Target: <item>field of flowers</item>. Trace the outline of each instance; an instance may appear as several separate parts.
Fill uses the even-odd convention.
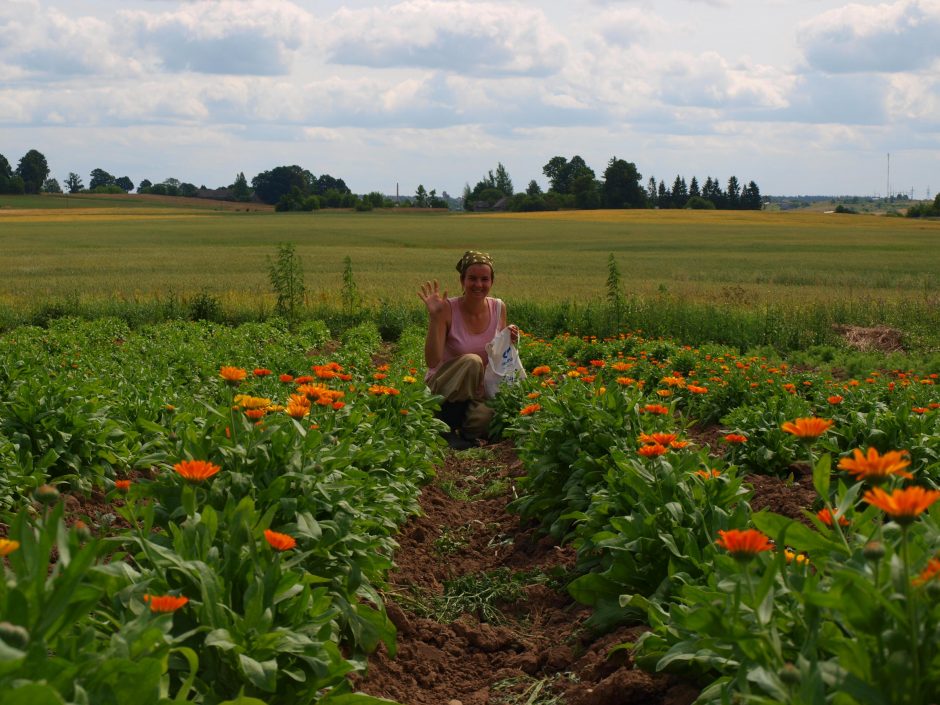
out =
[[[524,343],[520,354],[533,373],[524,384],[500,394],[498,422],[515,442],[527,469],[514,508],[578,550],[577,574],[568,588],[575,598],[595,607],[593,620],[601,629],[629,621],[646,621],[652,628],[636,644],[626,644],[645,668],[681,673],[704,688],[699,703],[856,703],[860,705],[936,703],[940,697],[940,579],[940,399],[936,373],[883,369],[856,380],[707,346],[698,349],[625,335],[613,340],[574,337]],[[770,473],[784,478],[811,475],[816,502],[796,517],[751,510],[748,476]]]
[[[364,671],[367,655],[382,643],[394,654],[396,633],[379,595],[394,556],[396,530],[418,510],[417,498],[444,454],[435,402],[419,379],[423,330],[408,328],[393,352],[383,345],[373,323],[348,329],[337,342],[319,321],[292,330],[277,320],[234,327],[178,321],[131,330],[117,318],[88,322],[64,318],[43,327],[20,327],[0,336],[0,679],[0,702],[27,705],[54,703],[363,704],[387,702],[355,691],[348,676]],[[569,593],[594,608],[592,624],[601,630],[636,622],[652,628],[629,648],[643,667],[678,673],[703,687],[700,702],[923,705],[940,700],[940,394],[935,370],[881,369],[856,378],[815,366],[625,334],[615,338],[524,338],[520,352],[531,376],[497,396],[494,431],[514,440],[525,467],[512,508],[578,553]],[[754,475],[811,481],[817,500],[793,516],[751,509]]]
[[[322,324],[310,324],[295,333],[275,323],[228,328],[206,324],[168,324],[133,332],[117,321],[82,322],[62,318],[46,329],[19,328],[0,338],[0,571],[0,701],[6,704],[85,703],[371,703],[384,701],[353,692],[346,675],[364,669],[364,656],[382,642],[394,651],[394,631],[376,591],[391,563],[395,530],[417,507],[416,497],[442,455],[431,399],[403,355],[385,363],[374,325],[349,330],[333,354]]]

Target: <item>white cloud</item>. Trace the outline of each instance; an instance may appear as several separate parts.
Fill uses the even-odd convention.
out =
[[[940,58],[940,2],[936,0],[902,0],[889,4],[869,5],[851,4],[826,12],[800,26],[801,42],[807,60],[814,69],[835,73],[915,71],[929,67]]]
[[[212,74],[276,75],[287,73],[296,52],[302,45],[313,24],[313,17],[294,3],[284,0],[219,0],[215,2],[190,3],[170,12],[157,13],[131,10],[120,13],[120,21],[144,48],[167,70],[173,72],[189,71]]]
[[[334,63],[375,68],[402,67],[427,68],[471,75],[505,76],[509,75],[546,76],[557,72],[566,59],[567,43],[562,34],[554,29],[540,10],[518,4],[481,2],[428,0],[409,0],[387,8],[341,9],[330,18],[323,38],[330,58]]]
[[[606,44],[625,47],[637,43],[642,43],[649,39],[670,31],[670,24],[659,16],[650,12],[647,8],[619,8],[604,13],[595,20],[594,24],[596,34],[602,38]]]

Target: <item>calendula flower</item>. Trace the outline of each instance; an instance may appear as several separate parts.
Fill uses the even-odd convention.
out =
[[[832,420],[825,419],[814,417],[807,417],[805,418],[798,418],[791,422],[786,422],[781,425],[782,430],[804,440],[817,438],[823,434],[835,424]]]
[[[869,447],[864,454],[861,449],[853,449],[853,458],[845,457],[840,460],[838,467],[850,473],[859,481],[868,481],[874,484],[879,484],[892,475],[896,475],[909,479],[913,479],[912,475],[903,469],[910,465],[910,460],[905,457],[905,453],[900,451],[889,451],[882,455],[873,447]]]
[[[307,404],[292,398],[285,409],[285,413],[292,418],[299,420],[303,418],[309,414],[310,410],[309,401]]]
[[[293,381],[294,381],[294,376],[290,374],[284,373],[279,376],[279,380],[283,383],[289,383]]]
[[[641,412],[654,415],[665,415],[670,413],[669,408],[665,406],[657,404],[648,404],[642,407]]]
[[[590,365],[597,368],[604,368],[606,364],[604,360],[600,360],[598,359],[596,360],[592,360],[590,361]]]
[[[921,586],[937,578],[940,574],[940,558],[935,557],[930,560],[925,568],[917,577],[912,580],[912,583],[917,586]]]
[[[656,394],[661,397],[664,398],[668,397],[672,395],[672,391],[668,389],[660,389],[656,391]]]
[[[832,395],[827,398],[827,402],[832,405],[837,405],[842,403],[845,399],[840,395]]]
[[[414,376],[408,375],[407,375],[402,378],[403,382],[411,384],[416,382],[417,380]]]
[[[526,398],[531,400],[532,399],[536,399],[540,397],[541,393],[537,391],[533,391],[526,395]]]
[[[644,457],[657,457],[665,454],[669,450],[661,444],[650,444],[642,446],[637,450],[638,454]]]
[[[864,493],[863,500],[877,507],[890,516],[893,520],[902,525],[910,524],[918,516],[925,511],[936,501],[940,498],[940,491],[927,489],[917,486],[913,486],[903,489],[896,489],[890,495],[880,488],[876,487]]]
[[[673,433],[657,432],[651,434],[641,433],[638,439],[640,443],[647,444],[659,444],[665,446],[669,445],[678,438],[678,435]]]
[[[286,534],[277,532],[267,529],[264,533],[265,538],[271,547],[278,551],[284,551],[295,548],[297,542],[294,538]]]
[[[723,438],[727,443],[732,444],[742,444],[747,442],[747,437],[741,434],[729,433],[724,436]]]
[[[129,491],[132,483],[132,481],[128,479],[123,479],[114,481],[115,488],[119,491],[125,493]]]
[[[148,603],[152,613],[171,613],[176,611],[186,605],[189,601],[187,597],[167,595],[160,596],[145,594],[143,597],[144,602]]]
[[[255,368],[253,371],[253,375],[257,377],[263,377],[268,376],[272,374],[272,370],[265,368]]]
[[[338,410],[342,409],[345,405],[345,403],[341,401],[334,401],[331,406],[333,410]]]
[[[708,388],[706,387],[689,384],[686,388],[688,391],[694,394],[704,394],[708,393]]]
[[[174,465],[174,470],[182,477],[192,482],[201,482],[213,476],[221,470],[221,467],[208,461],[198,460],[184,460]]]
[[[537,403],[533,403],[528,405],[521,409],[519,413],[523,416],[527,416],[533,414],[542,409],[541,405]]]
[[[718,469],[700,469],[695,471],[695,474],[705,480],[720,477],[721,473]]]
[[[375,396],[389,395],[390,396],[399,395],[401,392],[397,389],[392,387],[381,385],[373,385],[368,388],[369,393]]]
[[[242,368],[231,366],[224,366],[220,368],[219,375],[226,383],[233,386],[238,384],[247,377],[247,371]]]
[[[18,549],[21,545],[18,541],[5,538],[0,538],[0,557],[3,557],[7,556]]]
[[[735,529],[727,531],[719,531],[720,538],[715,542],[718,546],[727,550],[738,561],[748,561],[755,557],[760,552],[772,550],[773,546],[768,537],[759,531],[754,529],[740,530]]]
[[[824,524],[829,527],[833,527],[833,518],[832,514],[828,508],[825,508],[816,513],[817,518]],[[838,518],[838,522],[840,526],[848,526],[850,523],[846,517],[840,515]]]
[[[257,421],[264,417],[266,412],[265,409],[253,409],[249,408],[244,411],[247,418]]]

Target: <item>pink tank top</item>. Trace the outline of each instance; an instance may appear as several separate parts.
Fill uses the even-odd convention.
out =
[[[499,330],[502,307],[502,303],[500,299],[488,297],[487,302],[490,315],[490,323],[483,332],[475,334],[467,329],[458,302],[459,297],[449,297],[448,302],[451,308],[451,324],[446,336],[443,355],[440,365],[428,370],[425,377],[426,381],[430,379],[441,365],[464,354],[473,353],[480,355],[485,367],[488,362],[488,358],[485,347],[493,338]]]

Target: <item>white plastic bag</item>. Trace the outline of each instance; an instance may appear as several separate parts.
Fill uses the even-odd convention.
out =
[[[513,384],[526,378],[526,372],[519,358],[517,350],[511,341],[511,334],[508,327],[497,333],[493,339],[486,346],[488,361],[484,374],[484,397],[489,398],[495,397],[501,385],[506,384]]]

